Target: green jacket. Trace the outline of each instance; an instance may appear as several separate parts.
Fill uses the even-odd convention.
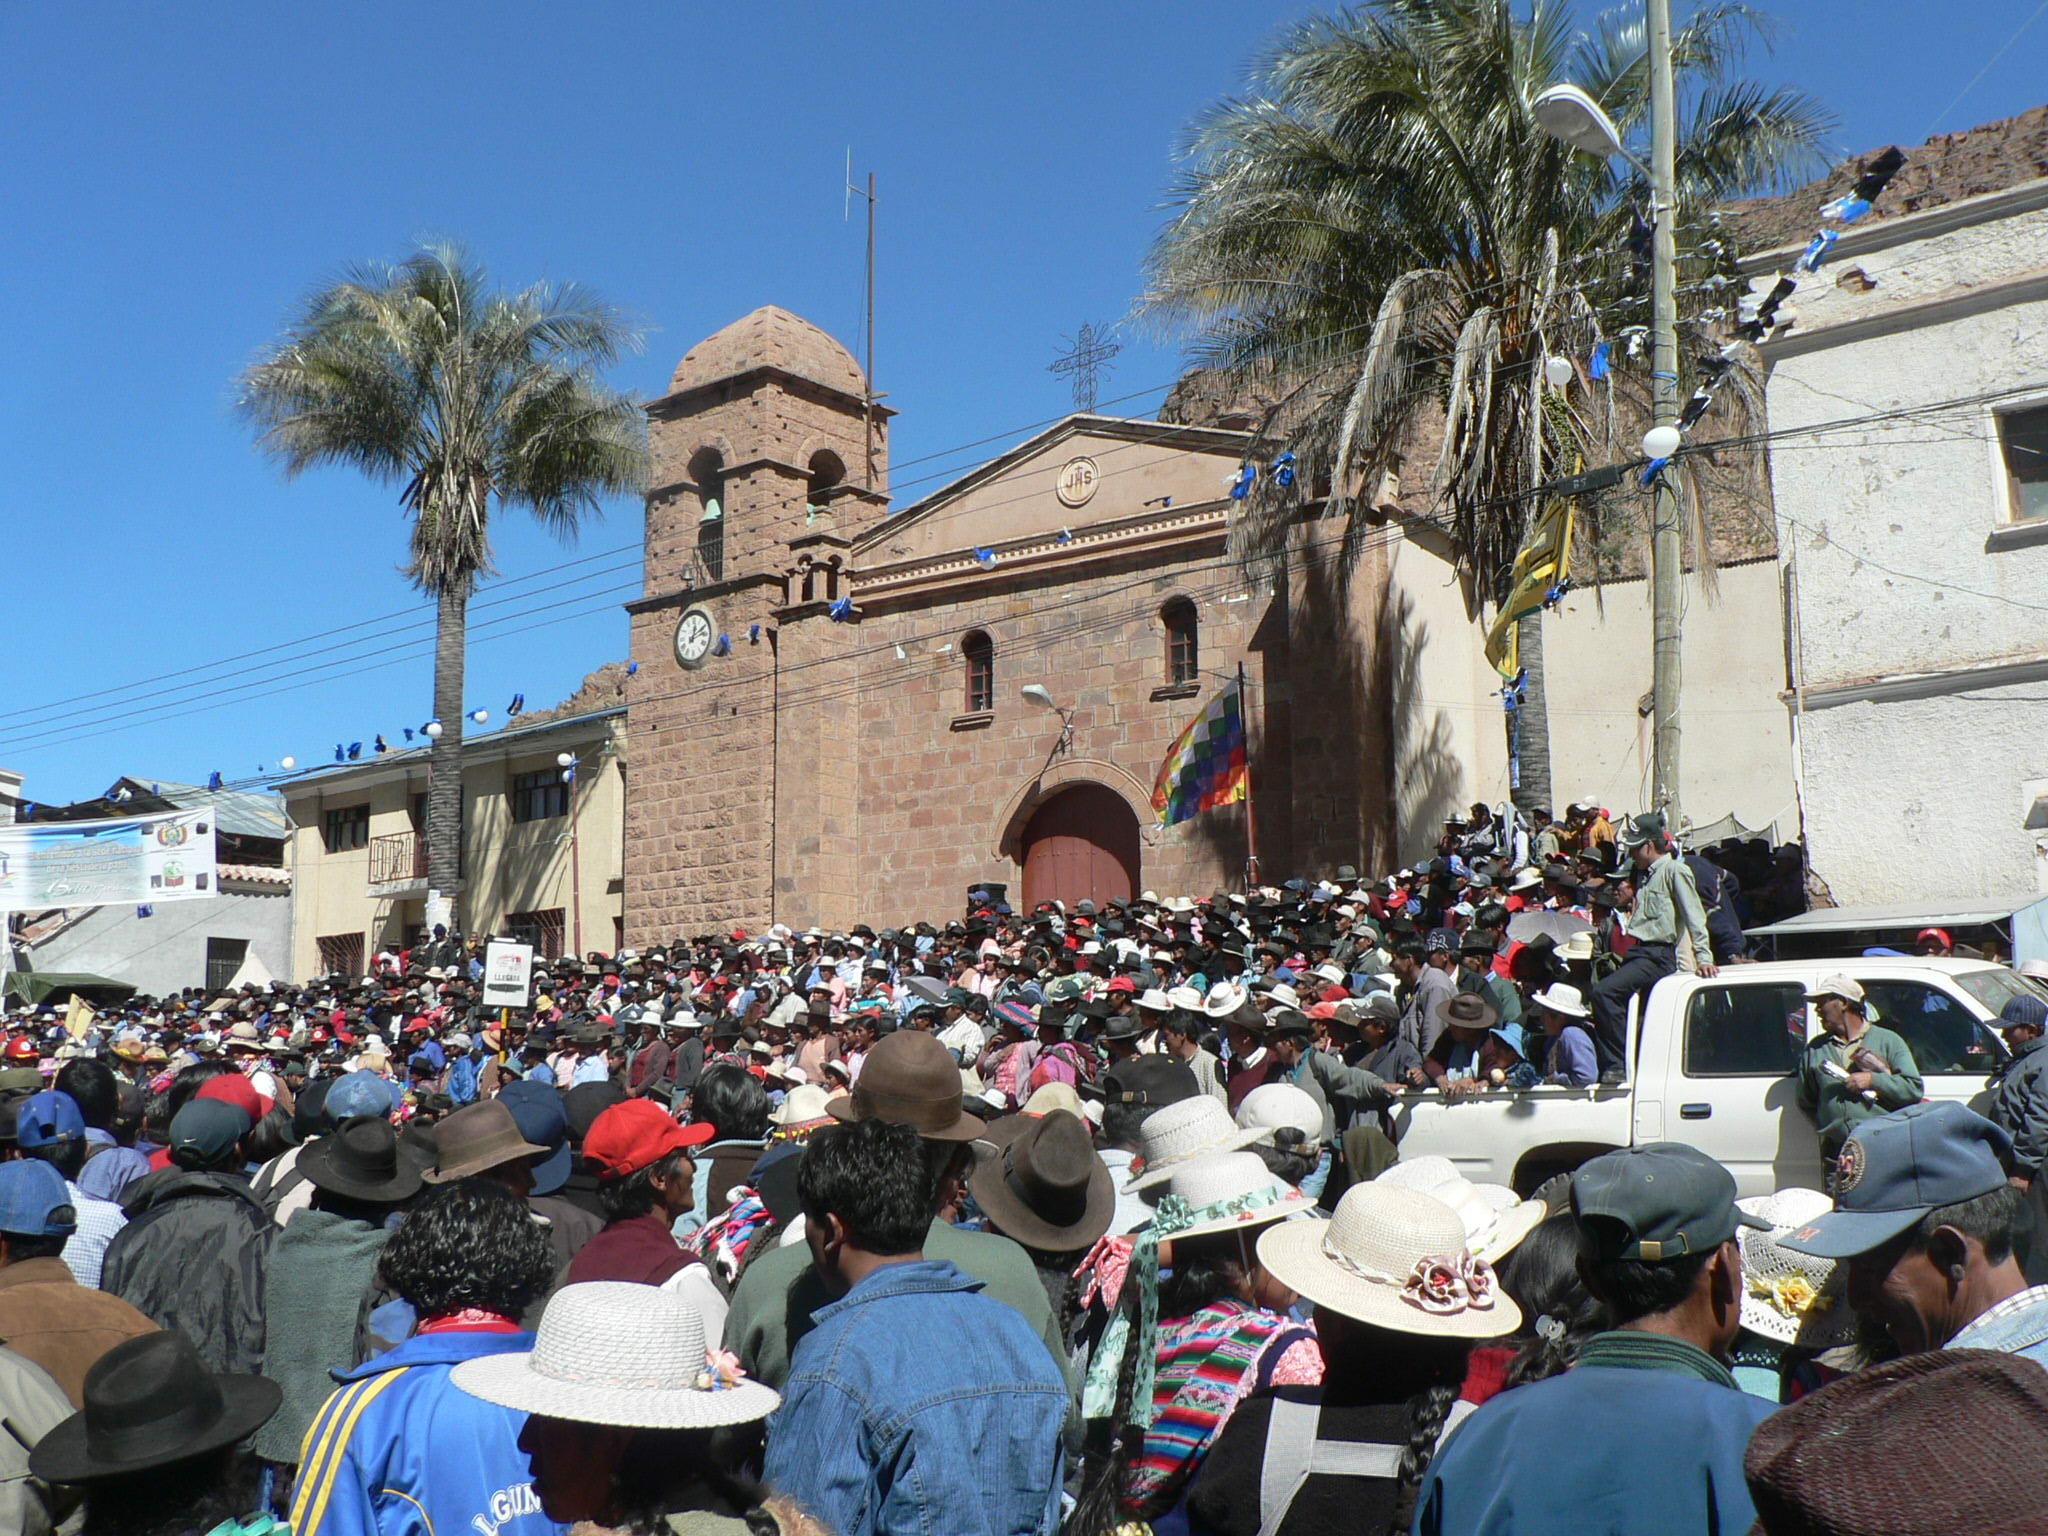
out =
[[[1898,1033],[1872,1023],[1851,1047],[1823,1031],[1807,1043],[1798,1066],[1798,1101],[1814,1122],[1824,1151],[1832,1156],[1862,1122],[1921,1100],[1924,1096],[1923,1080],[1907,1043]],[[1824,1071],[1823,1062],[1832,1061],[1853,1072],[1859,1069],[1850,1064],[1849,1057],[1866,1050],[1883,1059],[1893,1070],[1874,1075],[1872,1087],[1877,1102],[1866,1101],[1855,1088]]]

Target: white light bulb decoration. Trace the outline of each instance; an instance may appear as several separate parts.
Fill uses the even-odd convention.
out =
[[[1682,441],[1681,432],[1674,426],[1656,426],[1646,432],[1641,443],[1642,451],[1651,459],[1669,459],[1679,450]]]
[[[1571,361],[1567,358],[1560,356],[1550,356],[1544,364],[1544,375],[1549,384],[1560,389],[1568,385],[1574,377],[1575,370]]]
[[[488,709],[479,709],[471,712],[469,718],[475,723],[481,725],[487,723],[490,717]]]
[[[572,753],[564,751],[558,754],[556,760],[558,767],[567,768],[574,764],[575,759]]]
[[[424,735],[431,739],[438,739],[443,733],[443,727],[438,720],[431,720],[422,729]]]
[[[292,756],[286,756],[281,759],[280,764],[282,770],[289,771],[296,769],[296,759]]]

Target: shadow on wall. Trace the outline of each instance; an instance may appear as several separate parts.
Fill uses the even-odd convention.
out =
[[[1450,719],[1442,707],[1432,709],[1421,701],[1421,658],[1431,639],[1427,625],[1415,618],[1413,598],[1397,589],[1383,607],[1380,679],[1390,716],[1390,758],[1396,797],[1393,819],[1396,844],[1405,837],[1411,846],[1395,846],[1373,867],[1384,868],[1428,854],[1444,817],[1462,809],[1464,768],[1454,749]]]

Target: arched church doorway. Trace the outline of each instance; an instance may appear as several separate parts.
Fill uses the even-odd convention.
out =
[[[1071,905],[1080,900],[1128,899],[1139,891],[1140,837],[1137,817],[1123,797],[1101,784],[1085,782],[1060,790],[1033,813],[1019,841],[1023,862],[1023,900],[1026,911],[1045,901],[1058,900]]]

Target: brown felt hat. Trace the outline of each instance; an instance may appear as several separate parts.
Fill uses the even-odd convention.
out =
[[[850,1094],[831,1100],[826,1112],[839,1121],[881,1120],[910,1126],[928,1140],[971,1141],[985,1132],[985,1122],[963,1111],[961,1073],[950,1051],[933,1035],[917,1031],[899,1031],[886,1036],[868,1052]]]
[[[2035,1536],[2048,1527],[2048,1373],[2022,1356],[1980,1349],[1945,1349],[1898,1359],[1835,1382],[1765,1420],[1756,1429],[1745,1454],[1745,1471],[1763,1536],[1915,1536],[1950,1530],[1974,1536]]]
[[[1096,1153],[1087,1123],[1063,1108],[1040,1115],[1020,1115],[989,1130],[1007,1133],[994,1155],[985,1158],[970,1177],[969,1187],[979,1205],[1001,1233],[1035,1250],[1059,1252],[1089,1247],[1107,1231],[1117,1202],[1111,1172]]]
[[[523,1159],[549,1155],[550,1149],[524,1139],[509,1108],[494,1098],[469,1105],[448,1116],[433,1128],[436,1163],[420,1175],[429,1184],[445,1183]]]

